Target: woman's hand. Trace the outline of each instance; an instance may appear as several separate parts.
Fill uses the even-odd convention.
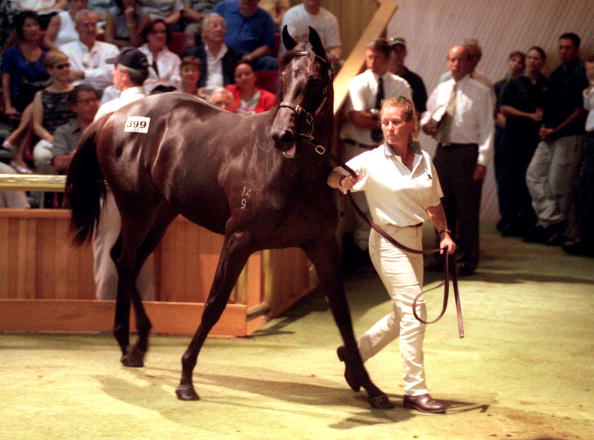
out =
[[[443,254],[446,249],[448,254],[454,254],[456,249],[456,245],[454,241],[452,239],[449,232],[446,231],[441,234],[440,246],[440,254]]]
[[[347,191],[351,190],[354,185],[355,185],[359,178],[359,176],[354,177],[351,175],[347,176],[344,176],[340,178],[339,183],[339,187],[342,189]]]

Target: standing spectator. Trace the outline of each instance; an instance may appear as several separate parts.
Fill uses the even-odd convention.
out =
[[[238,114],[246,115],[260,113],[268,110],[276,105],[276,96],[267,90],[256,87],[256,76],[252,65],[248,62],[244,61],[240,61],[235,68],[235,84],[231,84],[226,87],[232,94],[234,98],[234,106]]]
[[[411,99],[412,95],[410,87],[407,82],[389,71],[390,59],[390,47],[387,41],[383,39],[375,39],[366,46],[366,70],[352,79],[349,85],[349,98],[347,102],[345,112],[347,120],[341,128],[340,135],[343,145],[343,159],[348,160],[367,150],[375,148],[383,140],[379,116],[382,99],[401,96]],[[353,236],[354,246],[352,259],[367,261],[367,255],[369,232],[369,225],[363,221],[357,218]],[[352,196],[365,214],[369,213],[365,197],[360,193],[356,193]]]
[[[505,174],[509,171],[507,168],[508,164],[503,152],[503,138],[506,119],[500,108],[500,95],[503,88],[509,80],[522,74],[525,68],[525,53],[518,51],[514,51],[509,56],[507,60],[507,72],[504,78],[496,82],[493,86],[496,98],[495,105],[495,121],[494,154],[495,178],[497,183],[499,207],[501,218],[497,225],[497,229],[504,234],[508,227],[507,223],[503,218],[507,202],[506,193],[502,188],[502,182],[505,178]]]
[[[328,186],[342,190],[363,191],[369,203],[373,222],[381,226],[393,237],[406,246],[415,249],[422,249],[422,226],[427,217],[431,219],[441,238],[440,247],[443,252],[454,253],[457,245],[452,241],[440,200],[442,193],[437,173],[428,153],[423,151],[418,144],[418,120],[411,100],[403,97],[384,100],[381,111],[381,126],[385,141],[378,148],[361,153],[346,164],[356,172],[356,177],[345,175],[341,169],[334,170],[327,179]],[[358,348],[363,362],[371,358],[396,338],[400,337],[400,350],[403,368],[404,390],[403,406],[423,412],[434,413],[445,413],[445,405],[429,396],[425,376],[423,346],[425,324],[416,319],[413,310],[414,299],[421,293],[423,282],[423,256],[400,250],[373,229],[369,241],[370,254],[373,264],[391,298],[391,311],[370,328],[358,341]],[[415,311],[426,320],[426,306],[421,300]],[[337,348],[339,360],[346,361],[348,354],[345,346]]]
[[[52,146],[52,164],[55,170],[59,174],[65,174],[67,173],[79,140],[84,129],[92,123],[99,107],[99,99],[98,92],[92,87],[86,84],[82,84],[75,87],[68,96],[68,102],[72,111],[75,115],[74,119],[59,127],[55,130]]]
[[[40,46],[40,29],[37,14],[32,11],[25,11],[18,14],[15,18],[14,27],[18,40],[17,44],[8,48],[3,54],[1,67],[2,75],[2,91],[5,112],[10,118],[18,119],[27,106],[31,103],[36,92],[48,85],[49,75],[44,65],[46,54]]]
[[[56,174],[51,164],[53,135],[55,130],[75,117],[68,102],[68,97],[73,87],[70,80],[70,67],[69,58],[62,52],[53,50],[48,53],[46,60],[46,67],[52,78],[52,84],[36,94],[33,103],[33,128],[35,133],[40,139],[33,149],[33,155],[36,171],[42,174]]]
[[[516,76],[508,80],[504,86],[499,96],[499,109],[505,118],[505,123],[501,147],[495,151],[495,162],[501,219],[498,225],[502,235],[507,236],[514,235],[523,236],[534,226],[535,218],[534,212],[531,206],[531,198],[526,185],[526,171],[539,140],[538,132],[542,118],[546,80],[541,72],[546,60],[546,55],[543,49],[539,47],[531,47],[527,53],[527,70],[525,75]]]
[[[201,63],[197,57],[191,56],[186,56],[182,58],[180,67],[181,89],[183,92],[197,96],[198,94],[198,82],[201,75],[200,71]]]
[[[58,12],[57,14],[53,16],[48,26],[44,39],[44,46],[49,50],[58,50],[60,46],[70,42],[78,40],[79,36],[75,27],[75,18],[78,11],[87,8],[87,0],[68,0],[68,10]]]
[[[468,56],[468,75],[473,79],[492,89],[493,84],[487,75],[476,68],[478,65],[482,57],[482,49],[477,39],[466,39],[461,45],[467,50]],[[452,78],[451,70],[441,75],[438,81],[440,83],[448,80]],[[493,96],[491,97],[495,100],[494,92],[492,90]]]
[[[136,0],[115,0],[115,5],[111,8],[106,16],[105,41],[121,48],[128,47],[139,47],[143,42],[138,30],[143,28],[148,20],[148,16],[142,16]]]
[[[96,298],[102,300],[115,299],[117,294],[118,275],[113,261],[110,255],[111,250],[116,241],[121,229],[121,220],[115,200],[112,194],[109,192],[101,207],[101,215],[93,239],[94,273],[96,288]],[[100,107],[95,116],[96,120],[148,95],[142,85],[149,74],[149,66],[146,55],[136,48],[124,49],[117,57],[107,60],[108,63],[115,64],[113,71],[114,85],[117,89],[122,91],[120,97],[107,102]],[[137,286],[141,297],[145,300],[151,300],[154,296],[154,287],[152,257],[149,257],[143,266],[137,280]]]
[[[412,92],[412,98],[416,108],[416,111],[419,116],[426,111],[427,92],[422,78],[417,74],[406,67],[405,63],[405,59],[407,55],[407,51],[405,39],[401,37],[392,37],[389,41],[391,46],[390,61],[390,71],[394,74],[406,80],[411,88]]]
[[[273,56],[275,48],[275,25],[270,15],[258,6],[259,0],[226,0],[216,5],[212,12],[220,14],[224,19],[228,26],[225,40],[225,44],[244,53],[243,60],[252,62],[256,70],[278,70],[277,60]]]
[[[223,87],[234,82],[234,70],[237,63],[243,56],[241,52],[228,46],[224,43],[227,27],[225,20],[218,13],[210,13],[204,19],[202,23],[202,44],[194,48],[188,50],[185,55],[197,57],[200,61],[200,79],[198,85],[199,88],[203,88],[202,94],[205,96],[204,90],[210,90]]]
[[[138,0],[141,10],[140,8],[141,15],[148,15],[151,20],[161,19],[165,22],[167,26],[172,26],[178,23],[181,17],[181,11],[185,8],[181,0]]]
[[[236,108],[234,104],[234,98],[232,93],[228,90],[224,88],[219,88],[212,91],[208,98],[208,102],[213,105],[234,113],[236,112]]]
[[[558,49],[561,65],[551,73],[545,93],[542,125],[539,132],[541,141],[538,145],[527,170],[526,179],[538,225],[526,236],[525,241],[553,244],[559,244],[564,234],[571,239],[575,239],[575,218],[570,213],[573,207],[573,195],[584,139],[584,117],[586,113],[583,107],[583,91],[588,85],[583,62],[579,58],[580,37],[573,33],[565,33],[560,36]]]
[[[430,96],[427,105],[427,110],[421,121],[424,133],[436,137],[439,142],[435,153],[434,162],[441,181],[444,194],[444,205],[448,224],[453,230],[454,240],[457,244],[456,261],[458,272],[462,275],[470,275],[475,272],[479,261],[479,215],[482,184],[486,175],[487,168],[493,156],[493,139],[494,125],[493,114],[494,104],[490,89],[469,76],[467,49],[463,46],[453,46],[448,53],[448,65],[452,78],[439,84]]]
[[[106,87],[112,84],[111,68],[106,60],[113,57],[117,56],[119,52],[115,45],[97,40],[97,17],[95,13],[88,9],[83,9],[76,14],[75,21],[75,27],[79,35],[79,39],[59,47],[69,58],[71,66],[71,77],[74,85],[85,83],[90,85],[99,91],[103,91]]]
[[[166,85],[175,87],[179,87],[181,77],[179,76],[181,60],[178,55],[172,52],[167,48],[166,43],[171,40],[171,33],[165,21],[161,17],[148,22],[141,32],[141,36],[145,42],[139,49],[147,58],[149,65],[149,76],[145,83],[148,92],[158,85]]]
[[[323,45],[326,50],[327,56],[332,65],[336,67],[341,57],[342,47],[339,30],[338,20],[331,12],[321,6],[321,0],[305,0],[300,4],[289,9],[284,16],[281,28],[282,29],[286,26],[289,33],[296,41],[309,41],[309,27],[314,28],[320,37]],[[281,45],[279,56],[285,52],[284,45]]]
[[[586,256],[594,256],[594,137],[594,55],[590,55],[585,64],[587,77],[589,81],[589,86],[583,91],[584,107],[588,112],[585,128],[587,133],[587,138],[584,152],[581,163],[581,167],[578,179],[577,195],[576,199],[578,219],[578,233],[576,239],[565,242],[562,247],[567,253]]]

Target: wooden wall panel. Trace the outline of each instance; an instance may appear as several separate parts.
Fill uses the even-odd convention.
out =
[[[388,27],[388,36],[402,35],[406,40],[408,52],[407,65],[423,77],[429,92],[435,87],[439,75],[446,70],[446,56],[448,48],[466,38],[478,38],[483,48],[483,58],[478,68],[489,75],[494,82],[505,75],[505,61],[512,50],[526,51],[531,46],[538,45],[544,48],[548,55],[547,70],[551,70],[559,64],[556,48],[559,34],[569,31],[577,33],[582,39],[582,55],[594,52],[592,24],[594,20],[594,2],[590,0],[474,0],[398,0],[398,9]],[[493,170],[491,165],[483,191],[481,222],[494,223],[499,217]],[[432,152],[436,145],[431,138],[423,135],[422,145]]]

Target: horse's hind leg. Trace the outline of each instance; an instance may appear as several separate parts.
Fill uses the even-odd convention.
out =
[[[116,303],[116,321],[114,327],[114,334],[119,343],[122,350],[122,362],[125,366],[136,367],[143,366],[144,358],[148,345],[151,324],[142,302],[137,285],[137,279],[148,257],[159,243],[168,226],[177,214],[167,207],[160,206],[147,215],[150,210],[143,212],[143,217],[122,215],[122,231],[119,242],[119,256],[114,259],[118,273],[118,293]],[[134,344],[129,345],[129,315],[130,301],[133,305],[137,324],[138,338]]]
[[[354,391],[359,391],[361,386],[367,391],[369,404],[375,408],[386,409],[393,408],[393,404],[389,400],[386,394],[373,384],[363,364],[354,335],[350,312],[339,270],[339,257],[338,244],[333,234],[326,236],[305,247],[304,251],[315,266],[320,281],[321,287],[327,296],[331,310],[343,340],[345,349],[340,355],[345,364],[345,380]]]
[[[251,241],[248,235],[244,233],[237,233],[226,236],[218,264],[217,269],[202,316],[201,322],[188,347],[182,357],[182,373],[180,383],[175,391],[179,400],[198,400],[199,397],[194,388],[192,380],[193,370],[196,364],[198,355],[209,332],[219,319],[227,303],[231,291],[252,250]]]

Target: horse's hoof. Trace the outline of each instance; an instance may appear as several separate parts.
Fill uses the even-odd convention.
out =
[[[145,353],[139,350],[133,346],[128,346],[126,354],[121,357],[121,362],[124,366],[129,367],[139,368],[144,366],[144,361]]]
[[[176,390],[176,395],[179,400],[188,401],[195,401],[200,399],[199,395],[196,392],[192,385],[179,385]]]
[[[379,394],[381,395],[373,396],[368,397],[368,401],[371,407],[375,409],[393,409],[394,407],[393,403],[388,399],[387,395],[383,394]]]
[[[353,375],[348,365],[345,360],[346,358],[346,348],[343,346],[339,346],[337,349],[337,354],[340,361],[345,362],[345,371],[344,376],[347,383],[352,390],[356,392],[360,392],[361,384],[358,378]]]

